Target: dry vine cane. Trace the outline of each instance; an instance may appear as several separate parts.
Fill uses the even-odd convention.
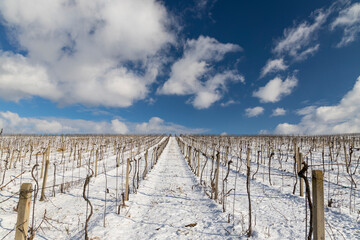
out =
[[[90,207],[90,213],[88,217],[86,218],[85,229],[85,240],[89,240],[88,234],[87,230],[88,224],[93,213],[93,207],[91,203],[86,195],[86,188],[90,181],[90,179],[93,175],[94,174],[92,168],[91,170],[91,174],[89,175],[87,175],[84,185],[83,192],[83,197],[84,199]]]
[[[304,179],[306,187],[306,193],[308,201],[310,212],[310,225],[309,229],[308,240],[310,240],[312,239],[313,225],[312,227],[313,217],[313,211],[311,197],[310,193],[310,189],[309,182],[305,174],[308,168],[308,166],[304,161],[303,163],[304,167],[303,167],[298,174],[299,177]]]

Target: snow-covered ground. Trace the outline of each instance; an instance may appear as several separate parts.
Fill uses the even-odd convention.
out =
[[[180,151],[175,138],[170,138],[170,140],[154,169],[150,172],[147,178],[143,181],[136,194],[130,196],[130,200],[125,208],[121,209],[121,214],[117,215],[114,208],[108,210],[113,212],[106,217],[108,225],[104,228],[101,222],[94,222],[91,227],[90,236],[102,239],[224,239],[233,237],[236,238],[235,234],[229,234],[230,224],[227,223],[226,215],[223,214],[220,207],[207,197],[199,188],[196,180],[186,163]]]
[[[104,156],[104,160],[99,163],[99,176],[91,178],[87,193],[93,207],[93,213],[88,224],[88,234],[91,239],[247,239],[246,232],[248,225],[248,200],[247,196],[245,166],[243,162],[230,155],[229,159],[233,159],[227,181],[223,182],[227,172],[227,166],[221,165],[219,188],[227,192],[235,186],[235,190],[230,191],[223,204],[208,198],[209,188],[200,184],[200,178],[195,176],[181,152],[175,137],[171,137],[156,165],[151,169],[150,163],[154,160],[153,150],[156,145],[149,149],[148,156],[147,176],[141,180],[144,169],[145,146],[136,155],[141,181],[137,190],[134,185],[136,179],[133,161],[130,182],[130,196],[124,207],[117,208],[122,204],[120,195],[124,190],[124,178],[125,160],[131,154],[124,150],[121,164],[116,168],[116,152],[108,151]],[[267,175],[268,167],[265,163],[259,166],[259,170],[250,183],[251,190],[253,239],[305,239],[305,219],[306,205],[305,198],[291,194],[295,177],[285,169],[291,169],[292,163],[282,162],[284,168],[280,168],[278,161],[274,159],[271,169],[271,186]],[[36,203],[34,227],[40,226],[36,232],[35,239],[84,239],[85,220],[91,211],[83,198],[83,185],[85,176],[89,173],[87,165],[73,170],[69,161],[67,168],[59,163],[58,169],[65,169],[65,182],[79,179],[78,183],[73,183],[63,194],[56,188],[56,197],[52,196],[53,175],[49,174],[49,182],[45,201],[39,202],[37,197]],[[360,212],[350,211],[344,206],[325,209],[326,225],[326,235],[328,239],[360,239]],[[18,201],[17,193],[20,183],[18,178],[0,191],[0,239],[14,239],[14,226],[16,222],[16,213],[13,209]],[[208,159],[202,178],[209,184],[212,159]],[[9,169],[4,183],[8,182],[21,172],[19,168]],[[255,151],[253,152],[251,167],[251,176],[257,168]],[[23,175],[22,182],[32,181],[29,171]],[[61,183],[62,172],[55,178]],[[336,197],[345,200],[349,197],[345,195]],[[92,164],[90,155],[84,155]],[[201,165],[206,159],[201,155]],[[354,196],[359,197],[358,189]]]
[[[250,152],[250,174],[251,178],[250,185],[252,213],[253,238],[258,239],[306,239],[306,219],[309,223],[309,211],[305,197],[299,197],[299,182],[294,195],[292,192],[296,178],[293,171],[293,153],[282,148],[283,152],[289,154],[289,161],[285,161],[276,155],[272,159],[270,167],[268,157],[264,156],[264,161],[257,170],[258,150],[257,146],[253,145]],[[233,152],[226,153],[225,147],[227,142],[216,146],[212,144],[210,139],[205,143],[198,145],[195,135],[195,139],[184,137],[185,143],[185,155],[189,156],[189,144],[193,147],[202,148],[202,151],[207,152],[207,157],[200,155],[200,164],[202,169],[207,158],[208,161],[203,171],[202,182],[206,192],[211,195],[211,184],[215,170],[215,162],[211,156],[219,150],[221,158],[219,189],[223,189],[230,193],[224,199],[220,193],[219,201],[230,215],[235,231],[240,232],[239,236],[245,236],[249,222],[248,205],[249,207],[246,185],[246,165],[248,143],[254,144],[257,140],[242,139],[242,144],[238,141],[234,140]],[[358,188],[350,191],[350,183],[344,166],[340,166],[339,181],[340,185],[335,184],[337,166],[329,168],[330,161],[326,155],[325,166],[326,170],[324,178],[325,213],[325,231],[326,239],[360,239],[360,192]],[[320,163],[321,161],[317,153],[311,161],[315,161],[313,169],[323,169]],[[197,151],[191,150],[191,157],[195,166],[197,161]],[[352,203],[355,207],[350,211],[349,206],[350,192]],[[333,199],[333,207],[327,207],[328,199]],[[223,163],[226,158],[233,161],[229,166]],[[359,171],[352,177],[359,183]],[[227,176],[228,166],[230,170],[226,181],[222,181]],[[358,153],[352,156],[358,160]],[[308,177],[311,186],[311,173]],[[339,158],[339,163],[343,160]]]

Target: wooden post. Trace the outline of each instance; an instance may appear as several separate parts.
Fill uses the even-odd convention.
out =
[[[198,150],[197,161],[198,159],[197,170],[197,177],[199,177],[200,169],[200,150]]]
[[[74,155],[74,165],[76,162],[76,148],[77,144],[75,144]]]
[[[42,164],[40,176],[40,178],[43,178],[44,168],[45,163],[46,159],[46,152],[47,150],[43,153]]]
[[[250,162],[250,157],[251,151],[250,147],[248,147],[247,152],[247,179],[246,183],[248,199],[249,213],[249,225],[247,235],[249,238],[252,234],[252,213],[251,206],[250,189]]]
[[[325,238],[325,234],[324,213],[324,199],[323,178],[323,172],[320,170],[313,170],[312,173],[312,188],[313,194],[312,192],[313,202],[313,220],[314,240],[324,240]]]
[[[188,157],[188,163],[191,168],[191,162],[192,158],[191,160],[192,156],[192,146],[189,146]]]
[[[146,150],[145,155],[145,166],[143,178],[145,178],[147,174],[147,162],[148,154],[148,150]]]
[[[228,161],[229,150],[229,146],[226,146],[225,160],[225,165],[227,165]]]
[[[125,201],[128,201],[129,197],[128,194],[129,196],[129,172],[130,164],[130,160],[128,157],[127,161],[126,174],[125,194]]]
[[[20,192],[18,208],[17,222],[16,227],[15,240],[25,240],[27,239],[29,220],[30,208],[31,202],[32,188],[32,184],[30,183],[24,183],[21,185]]]
[[[302,168],[302,166],[303,158],[302,153],[299,152],[298,155],[298,172],[300,172]],[[303,197],[304,195],[304,183],[302,178],[300,177],[299,176],[300,186],[300,196]]]
[[[217,200],[218,196],[218,189],[219,175],[220,159],[220,154],[221,153],[217,152],[216,159],[216,169],[215,184],[215,193],[214,200]]]
[[[12,153],[10,161],[9,169],[13,168],[12,167],[13,159],[15,151],[14,149],[12,152]]]
[[[99,152],[97,148],[96,153],[95,168],[95,178],[97,175],[97,168],[98,162]]]
[[[131,141],[131,145],[130,158],[132,161],[133,157],[133,141]]]
[[[46,182],[48,173],[49,161],[50,160],[46,160],[45,169],[42,188],[40,201],[46,200],[45,199],[45,194]]]
[[[346,169],[347,173],[349,173],[349,166],[348,161],[346,147],[346,145],[345,142],[343,146],[344,150],[345,161]]]
[[[82,152],[82,148],[79,148],[79,167],[81,167],[81,163],[82,159],[81,158]]]

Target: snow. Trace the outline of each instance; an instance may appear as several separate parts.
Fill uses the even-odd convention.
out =
[[[201,180],[207,183],[200,185],[200,178],[195,176],[183,155],[174,137],[170,137],[168,143],[153,169],[150,164],[154,159],[154,148],[167,138],[158,137],[153,146],[149,148],[148,157],[147,176],[143,179],[145,151],[148,146],[136,146],[137,151],[134,155],[137,161],[140,174],[140,183],[138,188],[133,183],[133,169],[130,175],[130,192],[129,199],[117,214],[118,206],[122,204],[121,195],[124,191],[125,161],[131,155],[129,146],[122,148],[120,166],[116,168],[117,151],[111,147],[104,153],[104,159],[98,162],[98,177],[92,177],[87,192],[93,208],[93,214],[89,220],[88,235],[92,239],[247,239],[246,233],[248,225],[248,201],[246,189],[246,168],[244,161],[246,154],[239,158],[238,151],[234,146],[228,157],[232,162],[227,182],[223,182],[228,166],[220,164],[220,174],[219,189],[224,188],[226,192],[234,188],[223,202],[210,199],[210,172],[213,161],[210,157]],[[65,153],[65,161],[61,163],[62,159],[60,152],[52,152],[50,162],[56,165],[50,164],[45,201],[39,202],[39,193],[35,204],[34,227],[38,226],[43,222],[36,232],[35,239],[84,239],[85,218],[89,216],[90,210],[82,196],[84,180],[94,162],[94,155],[82,148],[84,165],[78,168],[70,158],[70,151]],[[292,160],[279,162],[277,152],[271,165],[271,184],[269,183],[268,174],[269,167],[267,163],[259,164],[259,170],[250,182],[252,211],[252,223],[253,233],[250,239],[305,239],[305,221],[306,205],[305,198],[292,193],[294,178],[292,171]],[[333,198],[335,207],[325,208],[326,239],[360,239],[360,227],[359,190],[355,188],[355,210],[349,212],[349,189],[333,184],[337,176],[329,170],[324,177],[325,199]],[[31,166],[24,165],[22,170],[18,164],[17,168],[7,170],[4,183],[8,182],[25,169],[25,173],[0,191],[0,239],[14,239],[14,229],[17,213],[12,209],[17,206],[20,182],[33,182],[30,174]],[[252,149],[251,162],[251,176],[255,173],[257,166],[257,152]],[[59,184],[64,176],[64,182],[72,182],[64,193],[60,193]],[[339,176],[339,183],[347,187],[346,171],[342,169]],[[34,171],[41,187],[43,182],[39,178],[40,167]],[[314,164],[321,158],[314,151]],[[223,160],[226,148],[219,148]],[[200,160],[203,167],[206,158],[201,154]],[[58,185],[54,188],[56,196],[52,196],[54,181]],[[354,177],[358,183],[359,177],[356,173]],[[210,148],[206,152],[212,152],[215,150]],[[29,159],[25,157],[23,161],[27,163]],[[182,138],[186,143],[190,139]],[[124,146],[130,144],[126,140]],[[54,178],[55,165],[57,170]],[[33,218],[31,213],[30,226]]]
[[[141,185],[136,195],[131,195],[131,200],[126,204],[129,206],[121,210],[125,215],[112,214],[106,218],[109,224],[105,229],[101,224],[96,224],[90,232],[90,236],[98,236],[102,239],[116,239],[120,236],[124,236],[127,239],[222,239],[229,235],[226,229],[231,225],[226,222],[226,216],[222,213],[221,208],[206,196],[197,185],[197,181],[187,165],[185,160],[180,152],[175,139],[171,138],[167,146],[155,167]],[[197,224],[193,227],[185,227],[190,224]]]

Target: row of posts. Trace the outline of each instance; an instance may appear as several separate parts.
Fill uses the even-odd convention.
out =
[[[323,172],[320,170],[312,170],[312,186],[313,210],[314,218],[313,223],[314,235],[314,239],[325,239],[324,214],[324,201],[323,178]],[[22,183],[20,191],[18,213],[15,238],[16,240],[21,239],[27,239],[27,235],[28,229],[30,208],[32,191],[32,183]],[[47,160],[45,164],[45,173],[43,186],[40,200],[44,200],[44,191],[46,186],[47,168],[48,170],[49,161]],[[155,160],[158,158],[162,151],[165,147],[168,140],[168,138],[164,143],[160,145],[160,149],[155,149],[161,151],[157,151]],[[298,162],[298,168],[301,168],[302,157],[301,153],[295,155]],[[218,193],[218,177],[216,177],[215,185],[215,200],[217,199]],[[217,168],[216,172],[220,171],[219,170],[219,162],[220,164],[219,154],[217,154],[216,164]],[[129,176],[129,171],[130,159],[128,159],[127,163],[126,180]],[[302,179],[300,179],[300,195],[303,196],[303,186]],[[197,176],[199,173],[200,165],[199,163],[200,151],[198,154],[198,167]],[[128,194],[129,190],[127,189],[125,191],[125,200],[128,201]],[[128,180],[125,182],[128,189]],[[191,151],[191,147],[189,150]]]
[[[314,237],[313,239],[317,240],[321,240],[325,239],[325,232],[324,209],[324,200],[323,177],[323,171],[319,170],[312,170],[312,188],[313,210],[313,225]],[[185,149],[187,149],[187,157],[189,166],[192,167],[192,151],[197,151],[198,163],[197,169],[192,171],[199,177],[200,163],[200,150],[195,149],[193,150],[192,146],[187,144],[179,138],[177,138],[177,142],[179,143],[181,151],[185,156]],[[217,200],[218,196],[219,173],[220,157],[219,151],[216,155],[215,183],[214,200]],[[295,160],[297,164],[297,171],[298,173],[301,169],[303,161],[303,157],[297,148],[295,142]],[[304,186],[303,179],[299,178],[300,184],[300,196],[304,197]]]
[[[19,199],[17,220],[16,227],[15,240],[28,240],[28,232],[30,209],[31,201],[33,189],[32,188],[32,183],[23,183],[20,188],[20,192]],[[41,194],[40,201],[44,201],[45,197],[46,180],[48,171],[49,163],[49,159],[45,159],[45,164],[43,184]],[[151,166],[156,163],[160,155],[169,141],[169,137],[167,139],[154,149],[155,159]],[[128,198],[129,190],[129,176],[130,162],[130,158],[127,159],[126,176],[126,180],[125,201],[128,201],[129,197]],[[147,166],[148,151],[146,151],[145,156],[145,161]],[[146,176],[147,170],[145,167],[144,177]]]

